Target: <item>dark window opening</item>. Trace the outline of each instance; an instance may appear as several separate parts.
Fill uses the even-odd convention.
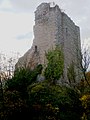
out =
[[[68,28],[66,28],[66,35],[68,32]]]
[[[35,46],[35,52],[37,52],[37,46]]]

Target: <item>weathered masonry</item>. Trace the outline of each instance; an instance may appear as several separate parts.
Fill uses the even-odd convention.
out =
[[[29,66],[33,68],[35,65],[40,64],[44,64],[45,62],[45,52],[46,52],[51,49],[54,49],[56,45],[60,45],[63,49],[64,55],[64,70],[63,81],[66,82],[67,82],[67,69],[70,65],[72,62],[76,65],[78,64],[78,60],[79,52],[77,51],[81,50],[80,39],[80,32],[79,27],[75,25],[75,24],[65,13],[61,11],[58,5],[50,6],[50,3],[41,3],[37,8],[35,12],[35,19],[34,34],[34,38],[33,43],[31,49],[26,52],[23,57],[20,58],[17,64],[18,67],[27,66],[25,67]],[[75,66],[76,74],[77,79],[79,75],[79,70],[77,66]]]

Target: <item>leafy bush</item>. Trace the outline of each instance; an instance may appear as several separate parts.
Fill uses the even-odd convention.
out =
[[[23,114],[28,108],[28,107],[25,100],[22,100],[22,99],[19,92],[17,91],[7,91],[5,92],[4,93],[4,97],[3,95],[4,99],[3,103],[2,108],[0,111],[0,120],[12,120],[13,118],[13,120],[18,118],[21,117],[21,113],[22,115],[23,116],[22,112]]]
[[[25,96],[27,93],[27,86],[35,82],[37,78],[37,75],[41,73],[42,69],[42,65],[38,65],[34,70],[31,70],[27,68],[28,69],[23,68],[19,69],[16,71],[15,72],[14,77],[11,79],[7,80],[6,85],[8,90],[16,90],[20,92],[21,92],[21,93],[25,98]]]
[[[80,118],[82,115],[82,107],[80,99],[79,101],[79,96],[77,92],[74,90],[70,88],[63,86],[56,85],[52,85],[47,82],[44,81],[44,82],[39,83],[31,85],[30,87],[29,85],[28,91],[29,97],[29,101],[31,108],[31,113],[35,115],[31,117],[37,117],[37,120],[39,120],[40,117],[40,120],[50,120],[48,119],[53,120],[76,120],[77,117],[77,120],[80,120]]]
[[[13,78],[12,79],[8,79],[6,83],[4,88],[6,88],[2,91],[3,95],[2,94],[3,98],[4,99],[0,99],[0,120],[10,120],[14,119],[12,120],[19,118],[17,119],[24,117],[26,120],[26,117],[30,117],[30,115],[28,103],[28,94],[27,89],[28,85],[32,85],[31,84],[36,82],[37,75],[41,73],[42,69],[42,65],[38,65],[34,70],[31,70],[27,68],[28,69],[24,69],[24,68],[16,70]]]
[[[55,81],[59,79],[63,73],[64,62],[63,55],[63,54],[59,46],[57,46],[54,50],[50,51],[47,53],[46,52],[47,63],[47,67],[45,69],[44,74],[46,78],[47,79],[53,82],[54,84],[55,82]]]
[[[90,120],[90,94],[86,94],[82,96],[80,100],[82,101],[82,105],[84,108],[83,117],[82,115],[82,120]]]

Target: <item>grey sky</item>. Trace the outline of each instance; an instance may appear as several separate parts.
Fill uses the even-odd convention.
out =
[[[62,9],[73,19],[75,23],[79,25],[81,30],[81,37],[82,39],[86,39],[90,38],[90,26],[89,28],[90,24],[90,0],[54,0],[55,3],[59,5],[61,9]],[[15,8],[23,12],[30,12],[30,13],[35,11],[36,7],[42,2],[54,2],[51,0],[11,0],[12,3],[14,8]]]
[[[59,5],[59,6],[75,23],[80,27],[81,39],[83,41],[86,43],[90,44],[90,0],[52,0],[54,1],[50,0],[0,0],[0,9],[1,15],[3,14],[7,15],[6,14],[11,16],[14,17],[15,14],[16,18],[15,16],[15,22],[13,18],[11,18],[13,20],[11,24],[13,25],[14,23],[19,25],[16,28],[17,29],[19,29],[19,27],[21,27],[21,31],[19,30],[19,31],[14,37],[15,37],[14,41],[15,43],[14,46],[15,47],[16,45],[17,50],[20,50],[21,54],[24,54],[30,47],[31,41],[33,38],[33,34],[34,16],[34,11],[35,11],[37,6],[43,2],[54,2]],[[22,19],[22,24],[19,22],[18,21],[20,21],[20,15]],[[16,43],[15,40],[18,41],[19,41],[20,44],[19,45],[17,41]],[[8,26],[8,31],[9,31],[11,27],[9,29],[9,24]],[[6,41],[9,43],[9,39]],[[20,47],[21,47],[21,49],[17,49]],[[25,16],[24,18],[21,16]],[[12,33],[16,33],[16,31]],[[14,26],[13,29],[15,29],[14,27],[16,26]],[[13,42],[10,41],[12,44]],[[26,20],[25,18],[26,16]],[[26,32],[25,30],[26,28]],[[13,36],[11,37],[13,38]],[[13,39],[11,40],[13,41]],[[3,47],[5,47],[4,45]],[[16,22],[17,21],[17,24]],[[8,22],[7,23],[8,25]],[[13,44],[12,45],[13,47]],[[8,47],[9,49],[9,46]],[[22,51],[24,52],[21,52]]]

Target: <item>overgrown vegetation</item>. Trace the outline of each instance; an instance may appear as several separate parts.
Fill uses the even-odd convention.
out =
[[[61,75],[63,74],[64,62],[63,52],[61,50],[59,46],[57,46],[54,50],[50,51],[47,53],[46,52],[47,63],[47,67],[45,69],[44,74],[46,78],[47,79],[53,82],[54,84],[56,81],[56,80],[60,79]]]
[[[68,86],[56,84],[56,81],[60,78],[63,73],[63,55],[59,48],[54,49],[56,50],[49,51],[46,55],[48,64],[47,65],[46,69],[44,70],[44,74],[46,78],[44,81],[37,82],[37,76],[42,73],[42,69],[43,69],[42,65],[38,65],[35,69],[31,70],[30,68],[25,68],[27,69],[22,68],[15,71],[14,76],[10,79],[7,80],[4,86],[2,85],[2,81],[0,81],[0,120],[11,120],[22,119],[22,118],[27,120],[90,120],[90,89],[87,83],[84,79],[74,88],[72,86]],[[74,81],[74,73],[73,64],[69,69],[69,73],[70,81]],[[90,73],[89,71],[86,75],[87,79],[90,84]]]

